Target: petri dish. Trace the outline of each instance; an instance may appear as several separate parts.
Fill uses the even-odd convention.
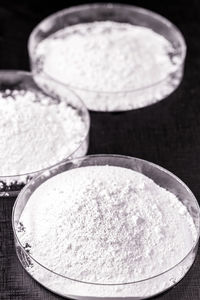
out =
[[[123,111],[145,107],[157,102],[165,98],[173,92],[179,85],[182,79],[184,71],[184,65],[186,53],[186,44],[183,36],[177,27],[168,20],[160,15],[146,9],[130,5],[118,4],[98,4],[94,4],[84,5],[68,8],[58,12],[48,17],[39,23],[32,32],[29,39],[28,46],[31,67],[36,81],[38,85],[44,88],[45,77],[69,87],[77,93],[83,100],[89,109],[95,111]],[[144,27],[152,30],[156,33],[165,38],[172,46],[172,50],[168,53],[170,61],[173,61],[174,69],[168,71],[160,77],[156,78],[153,82],[146,84],[141,84],[132,87],[131,85],[127,88],[118,89],[117,85],[112,91],[108,90],[98,90],[74,84],[65,80],[59,76],[55,76],[55,72],[48,73],[43,67],[44,63],[44,55],[38,55],[37,50],[39,45],[57,32],[65,28],[69,28],[74,25],[80,24],[97,22],[110,21],[121,23],[125,23]],[[84,71],[89,73],[89,70]]]
[[[200,211],[197,200],[189,189],[178,177],[161,167],[150,162],[136,158],[126,156],[114,155],[92,155],[74,159],[70,161],[59,164],[40,174],[29,182],[21,192],[18,197],[13,208],[12,223],[14,234],[16,253],[24,269],[39,283],[49,290],[64,297],[76,299],[118,299],[145,299],[159,294],[171,288],[181,280],[189,270],[195,259],[197,252],[199,239]],[[196,228],[197,233],[197,237],[195,242],[185,257],[175,265],[169,269],[155,276],[143,279],[139,281],[113,284],[105,284],[90,282],[86,282],[67,277],[57,273],[49,269],[34,258],[30,253],[29,249],[25,249],[20,242],[19,232],[21,225],[19,223],[20,217],[30,197],[39,186],[46,181],[56,175],[77,168],[87,167],[88,166],[117,166],[133,170],[145,175],[153,180],[157,184],[176,195],[181,202],[185,205],[192,218]]]

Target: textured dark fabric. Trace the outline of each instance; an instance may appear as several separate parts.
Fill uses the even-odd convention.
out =
[[[91,129],[89,153],[113,153],[134,156],[154,162],[170,170],[182,179],[191,189],[199,200],[200,193],[200,79],[200,0],[158,1],[137,1],[131,3],[151,9],[165,16],[177,25],[184,34],[188,48],[186,63],[185,74],[183,81],[179,88],[165,100],[150,107],[123,113],[91,113]],[[0,1],[0,69],[20,69],[29,70],[29,64],[27,50],[27,39],[34,26],[46,16],[60,9],[84,2],[78,1],[54,1],[54,3],[41,1],[7,1]],[[15,254],[11,222],[11,215],[14,199],[0,199],[0,300],[48,300],[63,299],[46,290],[29,277],[19,263]],[[195,263],[187,275],[177,286],[166,293],[156,298],[162,300],[200,300],[200,253]]]

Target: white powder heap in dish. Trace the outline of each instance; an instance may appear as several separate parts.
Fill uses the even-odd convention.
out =
[[[106,166],[91,166],[70,170],[55,176],[45,182],[36,189],[29,199],[20,218],[20,229],[17,234],[22,244],[38,262],[58,274],[83,281],[97,283],[125,283],[145,279],[159,274],[174,266],[186,256],[193,246],[197,238],[197,232],[192,218],[187,209],[175,195],[159,186],[149,178],[137,172],[125,168]],[[34,261],[30,273],[37,279],[41,276],[44,285],[49,285],[51,281],[48,275],[45,282],[45,270],[42,276],[43,270],[34,268]],[[57,287],[63,282],[63,278],[55,278]],[[164,283],[160,282],[158,285],[161,290]],[[149,289],[152,288],[152,282],[149,282]],[[170,274],[170,280],[174,277]],[[119,288],[123,290],[123,285]]]
[[[94,110],[121,110],[141,107],[156,102],[159,96],[155,86],[151,96],[152,90],[148,90],[148,94],[132,93],[124,93],[126,92],[148,87],[166,79],[168,75],[176,70],[180,59],[172,45],[167,39],[150,29],[142,26],[136,26],[126,23],[121,23],[106,21],[104,22],[97,22],[80,24],[67,27],[58,31],[47,38],[40,42],[36,49],[36,53],[38,68],[53,78],[61,82],[76,88],[88,89],[89,91],[104,92],[122,92],[122,94],[116,94],[84,93],[84,90],[76,90],[83,99],[88,108]]]
[[[56,163],[68,157],[79,145],[83,139],[86,132],[85,124],[76,110],[69,106],[63,101],[58,102],[40,92],[29,90],[7,90],[4,92],[0,92],[0,135],[1,139],[0,146],[0,176],[7,176],[29,173],[40,170]]]

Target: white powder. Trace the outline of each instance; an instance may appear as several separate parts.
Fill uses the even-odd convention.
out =
[[[197,232],[192,218],[187,209],[178,199],[175,195],[154,183],[151,179],[139,173],[125,168],[106,166],[92,166],[70,170],[55,176],[45,182],[34,191],[26,205],[20,218],[20,226],[18,234],[20,241],[27,251],[40,263],[52,271],[64,276],[83,281],[97,283],[124,283],[141,280],[160,274],[178,263],[186,256],[193,246],[197,238]],[[109,287],[96,286],[77,283],[49,273],[33,262],[28,270],[36,279],[49,288],[63,295],[73,294],[103,296],[146,296],[154,294],[167,288],[183,277],[194,259],[193,255],[186,260],[185,265],[179,267],[163,277],[152,282],[143,282],[131,289],[129,285]]]
[[[145,91],[140,91],[133,93],[126,93],[126,91],[132,91],[154,85],[161,81],[166,79],[169,74],[176,71],[180,58],[169,41],[149,28],[139,26],[135,26],[127,23],[121,23],[106,21],[74,25],[60,30],[41,41],[36,49],[37,67],[39,72],[43,72],[55,79],[61,82],[76,88],[88,89],[89,91],[104,92],[122,92],[118,94],[111,94],[92,93],[77,89],[77,91],[90,110],[122,110],[141,107],[152,103],[158,100],[172,88],[169,86],[167,87],[162,84],[158,87],[154,87]]]
[[[68,157],[78,147],[85,136],[86,132],[85,124],[76,110],[69,106],[63,101],[57,101],[39,92],[20,90],[13,91],[7,90],[4,92],[0,92],[0,134],[1,138],[0,149],[0,175],[3,176],[23,174],[37,171],[54,164]]]

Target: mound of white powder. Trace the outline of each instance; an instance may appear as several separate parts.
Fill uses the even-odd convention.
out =
[[[68,157],[78,147],[85,136],[87,130],[83,121],[76,110],[69,106],[63,101],[59,102],[39,92],[23,90],[15,90],[13,91],[7,90],[4,92],[0,92],[0,135],[1,139],[0,146],[0,175],[3,176],[23,174],[37,171],[54,164]]]
[[[40,263],[52,271],[65,276],[83,281],[97,283],[125,283],[145,279],[159,274],[174,266],[186,256],[193,246],[197,238],[197,232],[192,218],[187,209],[175,195],[159,186],[149,178],[137,172],[125,168],[106,166],[90,166],[67,171],[49,179],[37,188],[29,199],[21,215],[18,236],[20,241],[27,251]],[[58,292],[70,294],[70,282],[66,283],[62,277],[58,278],[41,269],[34,262],[29,271],[33,277],[42,282],[45,286]],[[158,286],[150,282],[141,287],[133,287],[132,294],[148,295],[151,289],[155,293],[169,286],[174,279],[173,274],[169,274],[168,281],[158,282]],[[126,285],[118,287],[121,294],[131,287]],[[90,286],[97,294],[105,288]],[[179,280],[184,274],[180,275],[178,270],[176,274]],[[112,295],[114,287],[109,291]],[[81,285],[80,289],[78,293],[82,291]],[[77,284],[72,282],[72,286]]]
[[[88,108],[94,110],[122,110],[141,107],[155,102],[167,93],[166,86],[153,87],[146,92],[126,93],[126,91],[132,91],[154,85],[163,80],[166,80],[167,76],[176,70],[181,58],[178,55],[170,42],[162,36],[148,28],[124,23],[107,21],[103,22],[97,22],[80,24],[67,27],[58,31],[42,41],[38,45],[35,52],[36,60],[36,68],[46,74],[59,81],[78,89],[76,90],[83,99]],[[123,92],[119,94],[102,94],[96,92],[119,92]],[[97,93],[87,93],[80,89],[87,89]],[[171,87],[168,85],[168,93]],[[176,82],[175,75],[174,82]]]

